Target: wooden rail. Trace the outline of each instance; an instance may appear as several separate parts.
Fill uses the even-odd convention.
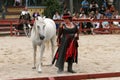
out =
[[[9,25],[10,27],[10,36],[13,36],[13,26],[19,25],[18,24],[18,19],[6,19],[4,20],[0,20],[0,25]]]
[[[93,31],[95,31],[99,30],[97,31],[102,30],[107,30],[111,31],[116,30],[120,30],[119,26],[118,28],[117,26],[116,28],[112,26],[112,23],[113,21],[120,22],[120,19],[92,19],[94,20],[88,19],[79,19],[75,20],[71,20],[74,22],[79,22],[80,24],[80,29],[79,27],[80,32],[87,30],[88,29],[82,29],[82,22],[99,22],[100,24],[101,25],[103,21],[108,21],[110,24],[110,28],[106,29],[107,28],[96,28],[98,29],[94,28]],[[64,21],[62,20],[53,20],[57,23],[60,23]]]
[[[39,78],[41,77],[37,78],[31,78],[17,79],[13,79],[16,80],[77,80],[90,79],[103,78],[107,78],[120,77],[120,72],[114,72],[112,73],[104,73],[90,74],[79,74],[67,75],[61,76],[47,77],[43,77]]]
[[[100,24],[104,21],[106,21],[110,22],[110,27],[111,28],[106,29],[111,31],[114,30],[120,30],[120,28],[116,27],[118,28],[115,28],[111,27],[112,24],[111,23],[114,21],[120,22],[120,19],[92,19],[94,20],[86,19],[79,19],[77,20],[73,20],[73,22],[79,22],[80,24],[80,29],[79,27],[80,32],[84,31],[87,29],[82,29],[82,22],[99,22]],[[6,20],[0,20],[0,24],[4,25],[5,24],[9,24],[10,26],[10,34],[12,37],[13,33],[13,25],[17,26],[19,23],[18,24],[18,19],[6,19],[8,20],[4,19]],[[64,21],[62,20],[55,20],[54,19],[55,23],[60,23]],[[105,30],[105,28],[97,28],[99,29],[94,29],[94,31],[97,30]],[[32,21],[32,23],[33,23],[33,22]]]

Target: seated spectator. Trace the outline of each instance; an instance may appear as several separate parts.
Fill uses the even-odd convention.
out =
[[[98,5],[95,1],[92,1],[91,5],[90,3],[90,13],[92,11],[96,12],[96,10],[97,10],[99,6]]]
[[[119,12],[117,11],[116,10],[113,14],[112,19],[120,19]],[[113,25],[117,27],[120,27],[120,23],[117,21],[113,21]]]
[[[114,5],[111,5],[109,9],[111,13],[112,11],[112,13],[115,12],[116,9],[115,9]]]
[[[73,15],[72,19],[75,20],[76,20],[80,19],[78,11],[77,13],[76,11]],[[80,22],[74,22],[75,24],[79,26],[80,24]]]
[[[98,10],[96,10],[95,19],[100,19],[101,14],[100,14]],[[93,22],[94,29],[95,28],[100,28],[100,23],[98,22]]]
[[[103,21],[102,23],[102,27],[105,28],[110,28],[110,25],[108,21]],[[103,19],[108,19],[107,16],[104,16]]]
[[[105,13],[105,16],[110,19],[112,18],[112,14],[108,8]]]
[[[77,12],[76,11],[73,15],[72,19],[76,20],[79,19],[79,13]]]

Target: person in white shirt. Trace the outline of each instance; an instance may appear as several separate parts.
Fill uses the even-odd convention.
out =
[[[61,17],[58,11],[57,10],[53,16],[53,20],[60,20],[61,18]],[[56,23],[56,28],[57,30],[59,28],[59,24],[61,23]]]
[[[31,28],[30,24],[29,24],[31,20],[31,17],[30,12],[29,12],[27,7],[25,7],[23,11],[22,11],[20,15],[19,22],[23,24],[27,24],[29,28],[30,27]]]
[[[54,20],[61,19],[61,17],[57,11],[56,11],[54,15],[53,14],[53,18]]]

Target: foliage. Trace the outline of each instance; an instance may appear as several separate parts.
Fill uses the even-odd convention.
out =
[[[44,12],[44,15],[47,17],[52,18],[52,17],[57,10],[60,14],[61,12],[61,8],[59,4],[58,0],[47,0],[45,3],[46,8]]]

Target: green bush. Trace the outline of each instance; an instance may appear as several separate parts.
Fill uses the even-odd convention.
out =
[[[44,12],[44,15],[47,17],[52,18],[55,12],[58,11],[60,14],[61,12],[61,8],[59,3],[58,0],[47,0],[45,3],[46,8]]]

